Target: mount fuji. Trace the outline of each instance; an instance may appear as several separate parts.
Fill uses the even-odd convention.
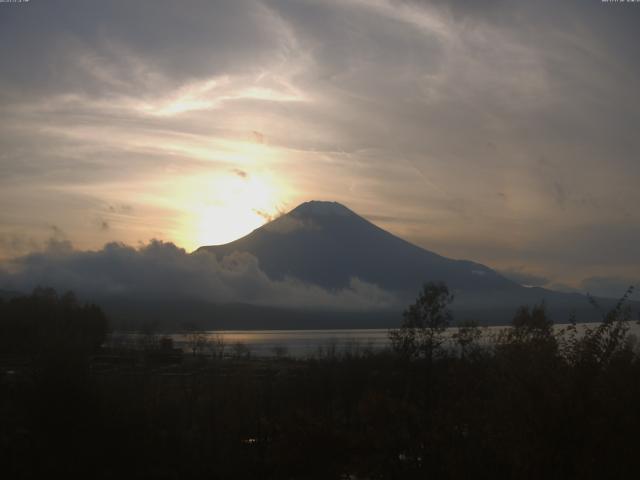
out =
[[[228,244],[202,247],[197,251],[207,251],[221,258],[234,252],[247,252],[257,257],[261,269],[275,281],[290,277],[331,290],[345,288],[354,277],[393,293],[403,302],[412,301],[425,281],[445,282],[456,297],[452,308],[464,316],[471,316],[494,323],[503,323],[513,315],[514,309],[521,305],[531,305],[544,301],[550,313],[565,316],[557,321],[566,320],[571,312],[580,314],[580,320],[594,320],[597,314],[583,295],[557,292],[538,287],[532,288],[523,286],[508,279],[489,267],[469,260],[450,259],[410,243],[380,228],[337,202],[311,201],[302,204],[291,211],[264,225],[242,238]]]

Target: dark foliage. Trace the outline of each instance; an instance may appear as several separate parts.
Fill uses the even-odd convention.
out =
[[[22,374],[4,371],[0,381],[0,463],[7,478],[36,478],[58,474],[72,478],[177,478],[338,479],[343,478],[400,479],[423,478],[450,479],[485,478],[636,478],[640,422],[640,360],[628,331],[629,319],[623,305],[605,315],[603,322],[583,331],[574,323],[561,333],[554,330],[543,305],[518,310],[510,330],[483,344],[479,327],[471,322],[459,329],[452,342],[446,340],[448,291],[438,285],[425,288],[396,335],[430,343],[409,351],[372,353],[366,349],[339,355],[332,351],[316,359],[296,360],[284,357],[263,360],[237,355],[225,358],[191,349],[179,365],[165,365],[144,354],[104,352],[86,360],[86,371],[56,369],[46,378],[25,368]],[[57,298],[49,306],[57,312],[63,302]],[[129,354],[133,361],[120,361]]]
[[[107,320],[100,308],[93,304],[81,305],[71,291],[60,296],[51,288],[38,288],[29,296],[19,296],[6,301],[0,301],[0,354],[22,354],[37,356],[53,349],[74,350],[89,352],[96,350],[104,341],[107,331]]]

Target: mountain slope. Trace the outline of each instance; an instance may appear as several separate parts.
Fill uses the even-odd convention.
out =
[[[467,260],[452,260],[416,246],[381,229],[338,203],[311,201],[299,206],[287,214],[257,229],[245,237],[225,245],[202,247],[198,249],[214,253],[220,257],[236,251],[249,252],[258,258],[262,269],[272,278],[277,279],[290,276],[331,289],[345,288],[353,276],[391,291],[402,292],[406,291],[415,292],[425,280],[435,280],[444,281],[455,290],[474,292],[517,289],[521,287],[485,266]]]

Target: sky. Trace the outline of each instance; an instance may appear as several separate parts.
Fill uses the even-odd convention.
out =
[[[171,242],[189,252],[202,245],[230,242],[309,199],[338,201],[388,231],[444,256],[474,260],[500,271],[523,284],[617,296],[640,279],[640,158],[640,3],[593,0],[538,1],[474,0],[445,1],[375,0],[92,1],[32,0],[0,4],[0,257],[3,262],[67,242],[79,251],[102,251],[104,244],[152,248],[151,239]]]

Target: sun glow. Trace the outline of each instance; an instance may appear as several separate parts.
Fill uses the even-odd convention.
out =
[[[191,233],[188,240],[192,248],[207,245],[224,244],[240,238],[262,225],[277,213],[280,202],[279,188],[276,181],[268,176],[252,174],[238,169],[231,172],[209,178],[195,179],[190,182],[188,196],[191,197],[190,216],[188,229]]]

